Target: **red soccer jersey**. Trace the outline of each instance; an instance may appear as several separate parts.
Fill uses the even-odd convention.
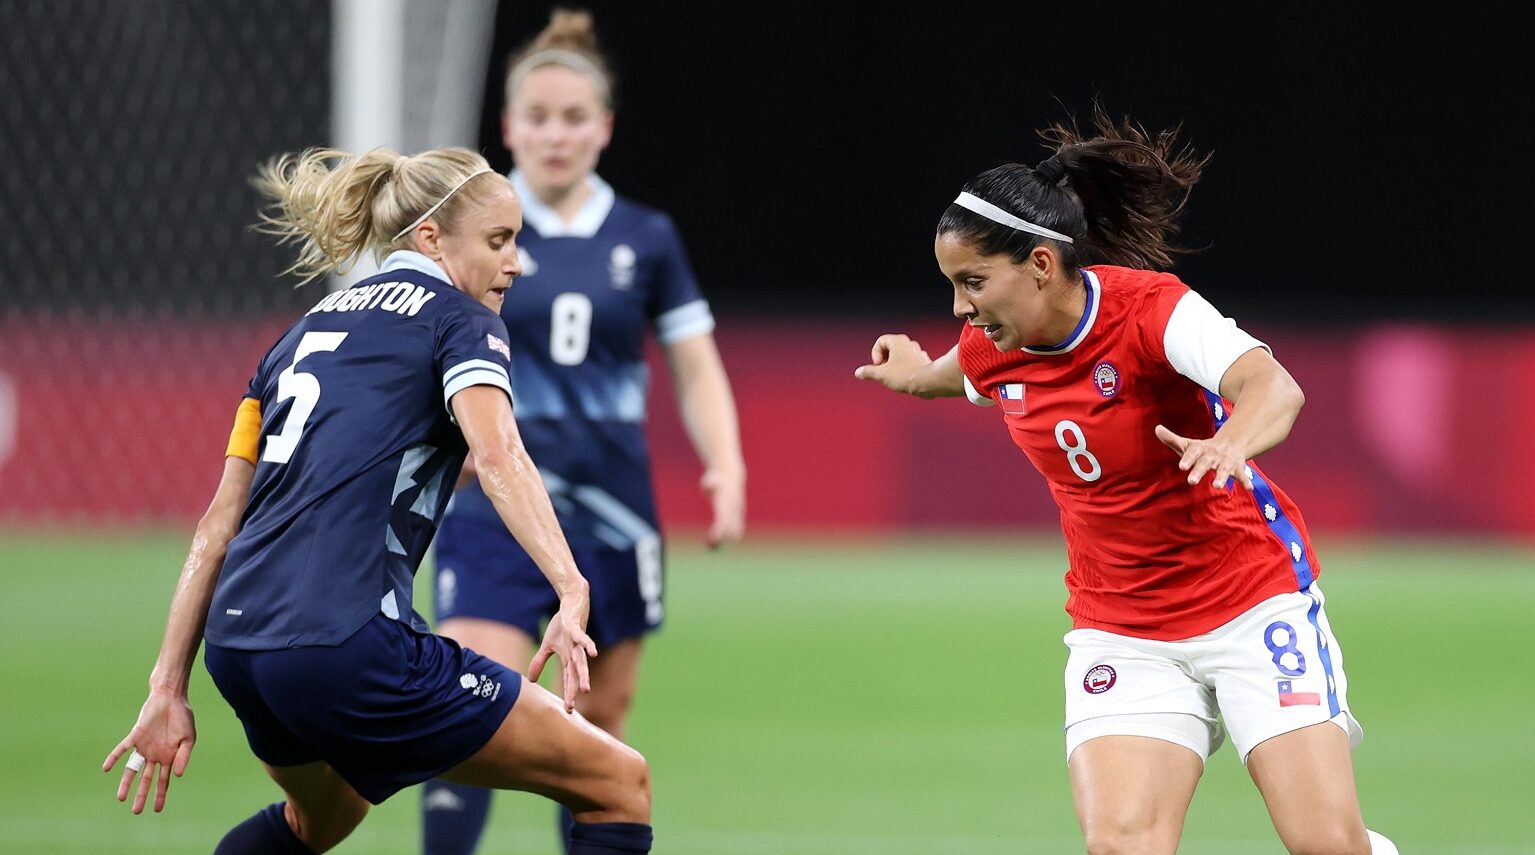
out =
[[[1229,404],[1173,367],[1194,364],[1219,325],[1184,322],[1193,312],[1184,310],[1171,334],[1168,322],[1184,297],[1215,318],[1207,303],[1173,275],[1111,266],[1093,266],[1084,273],[1089,300],[1081,323],[1068,341],[1051,350],[1026,348],[1001,354],[981,330],[967,325],[960,338],[959,361],[974,392],[998,404],[1012,438],[1047,480],[1058,507],[1068,554],[1066,609],[1077,628],[1094,628],[1137,637],[1170,640],[1192,637],[1217,628],[1268,597],[1306,588],[1320,571],[1297,506],[1253,464],[1254,494],[1234,483],[1225,491],[1212,490],[1208,480],[1190,487],[1174,453],[1154,436],[1157,423],[1191,439],[1211,437],[1228,414]],[[1222,372],[1253,340],[1226,323],[1242,339],[1205,365],[1206,385],[1217,387]]]

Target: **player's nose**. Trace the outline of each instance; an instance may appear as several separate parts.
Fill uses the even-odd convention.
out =
[[[952,311],[955,317],[962,319],[968,318],[974,314],[975,310],[973,304],[956,288],[953,300]]]

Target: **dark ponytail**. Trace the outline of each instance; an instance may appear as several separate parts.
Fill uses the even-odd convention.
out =
[[[1170,268],[1176,256],[1197,251],[1173,245],[1179,231],[1178,218],[1211,155],[1175,148],[1180,125],[1153,135],[1127,119],[1116,122],[1094,101],[1092,136],[1079,131],[1075,122],[1056,123],[1038,133],[1054,151],[1033,169],[1013,162],[982,172],[962,189],[1026,221],[1073,238],[1069,244],[1002,225],[959,206],[950,204],[939,221],[938,234],[956,234],[983,255],[1006,254],[1021,263],[1035,246],[1049,240],[1068,269],[1099,262],[1146,269]]]

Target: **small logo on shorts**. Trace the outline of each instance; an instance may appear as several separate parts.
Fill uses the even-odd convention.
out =
[[[1097,665],[1087,672],[1083,680],[1083,689],[1090,694],[1100,694],[1107,691],[1113,687],[1117,679],[1117,675],[1114,669],[1108,665]]]
[[[1106,398],[1113,397],[1120,389],[1120,374],[1117,368],[1110,362],[1105,361],[1100,363],[1093,369],[1093,382],[1099,394]]]
[[[477,696],[494,700],[499,697],[501,683],[493,680],[490,676],[482,676],[466,673],[461,676],[459,680],[461,687],[470,691]]]

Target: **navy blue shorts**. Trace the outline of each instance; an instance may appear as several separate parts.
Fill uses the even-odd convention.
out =
[[[434,612],[436,622],[456,616],[492,620],[518,627],[538,643],[545,622],[558,610],[558,596],[539,568],[500,521],[491,523],[475,518],[450,514],[443,520],[434,542],[436,576]],[[662,556],[659,536],[640,540],[633,549],[571,547],[578,568],[590,583],[591,606],[587,631],[600,650],[658,629],[662,622]]]
[[[252,750],[261,761],[280,768],[324,760],[369,801],[377,805],[401,789],[432,778],[468,759],[488,742],[512,708],[521,690],[520,674],[441,636],[421,632],[379,613],[338,647],[313,646],[271,650],[241,650],[209,644],[203,658],[216,686],[241,720]]]

